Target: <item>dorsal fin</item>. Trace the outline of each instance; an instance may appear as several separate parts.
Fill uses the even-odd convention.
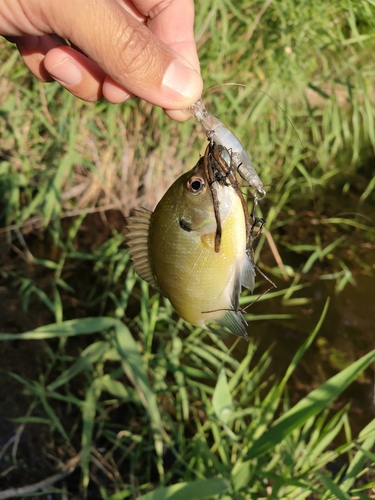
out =
[[[126,236],[128,245],[130,249],[130,253],[133,260],[135,269],[138,275],[156,289],[158,289],[158,286],[152,271],[150,263],[148,247],[148,241],[149,229],[152,212],[142,207],[141,209],[136,211],[136,215],[129,218],[130,223],[128,226],[129,231]]]

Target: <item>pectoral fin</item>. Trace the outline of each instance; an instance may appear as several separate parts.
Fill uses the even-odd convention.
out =
[[[247,323],[244,317],[240,311],[240,307],[239,300],[242,287],[246,287],[252,292],[253,292],[255,281],[255,268],[250,251],[246,251],[246,258],[239,271],[234,284],[231,296],[231,309],[227,311],[223,317],[216,322],[234,334],[240,337],[247,337],[247,333],[246,329]]]
[[[254,289],[255,283],[255,267],[250,249],[246,249],[246,255],[247,257],[243,266],[240,271],[239,279],[242,287],[249,289],[252,294]]]

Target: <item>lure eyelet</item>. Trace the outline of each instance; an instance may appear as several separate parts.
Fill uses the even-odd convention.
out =
[[[205,181],[202,177],[198,176],[194,176],[189,179],[187,183],[187,187],[188,191],[194,195],[197,195],[201,193],[205,190]]]

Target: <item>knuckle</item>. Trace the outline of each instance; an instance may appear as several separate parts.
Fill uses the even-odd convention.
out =
[[[155,57],[155,49],[152,45],[156,43],[152,36],[152,35],[146,27],[140,24],[129,27],[120,36],[121,43],[120,58],[120,65],[122,66],[123,70],[128,76],[143,75],[153,69],[157,60]]]

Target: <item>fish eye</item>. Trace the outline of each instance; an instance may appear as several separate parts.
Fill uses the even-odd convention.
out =
[[[205,182],[203,178],[199,176],[194,176],[188,180],[187,185],[188,190],[193,194],[199,194],[203,190],[205,186]]]

